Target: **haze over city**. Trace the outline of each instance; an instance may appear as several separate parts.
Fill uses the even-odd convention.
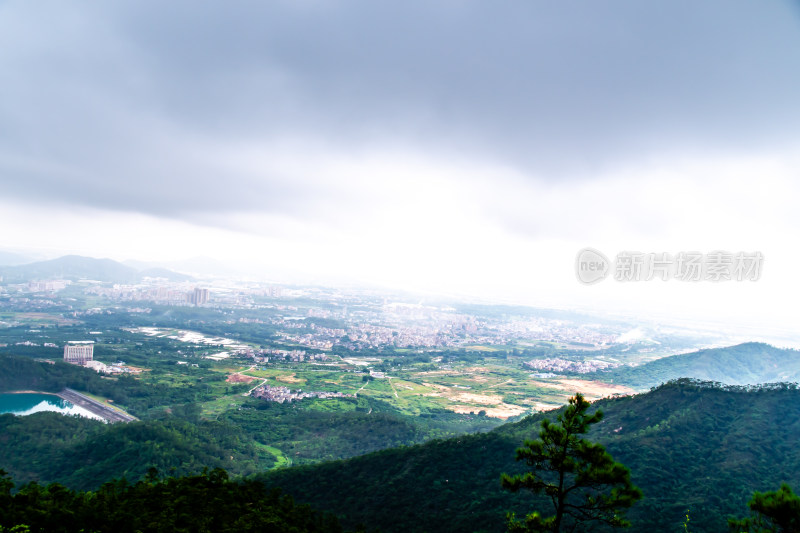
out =
[[[505,4],[408,2],[388,4],[315,1],[202,5],[187,2],[31,3],[11,1],[0,4],[0,228],[0,248],[38,258],[69,254],[163,262],[201,256],[213,258],[247,275],[288,282],[365,284],[496,301],[703,320],[785,333],[797,324],[792,295],[799,295],[796,200],[800,195],[800,106],[800,9],[793,2],[514,2]],[[589,245],[612,257],[619,252],[762,252],[765,264],[758,282],[604,282],[589,287],[579,284],[573,268],[577,251]]]

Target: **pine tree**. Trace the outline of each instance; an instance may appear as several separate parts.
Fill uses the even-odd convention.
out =
[[[766,493],[755,492],[749,504],[752,513],[752,517],[739,520],[729,519],[729,526],[732,532],[777,533],[800,533],[800,496],[794,494],[791,488],[784,482],[778,491],[764,492]]]
[[[531,471],[513,476],[504,473],[501,477],[503,487],[515,492],[521,489],[548,496],[552,503],[554,514],[545,518],[538,511],[527,515],[524,521],[519,521],[512,513],[508,517],[508,527],[510,532],[545,532],[580,531],[585,525],[601,523],[617,527],[626,527],[631,524],[624,517],[624,512],[643,496],[641,490],[632,484],[628,468],[614,460],[602,445],[590,441],[582,437],[592,424],[599,422],[604,414],[599,410],[587,415],[590,403],[579,393],[570,399],[568,407],[557,418],[558,423],[553,423],[546,419],[542,421],[538,441],[525,440],[523,447],[516,449],[516,461],[525,461]]]

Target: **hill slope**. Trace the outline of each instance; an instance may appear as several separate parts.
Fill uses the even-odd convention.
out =
[[[35,259],[27,257],[23,255],[17,253],[1,250],[0,251],[0,265],[5,266],[9,266],[20,265],[33,262]]]
[[[57,278],[74,280],[83,279],[90,279],[104,282],[125,283],[133,283],[139,281],[144,277],[165,277],[173,281],[183,281],[193,279],[189,276],[180,274],[164,269],[151,269],[140,271],[110,259],[99,259],[74,255],[69,255],[54,259],[21,265],[2,267],[0,273],[6,282],[17,283],[33,280]]]
[[[631,531],[679,531],[687,508],[696,530],[727,532],[726,516],[744,514],[751,491],[776,489],[782,480],[800,487],[800,450],[794,445],[800,437],[800,391],[790,386],[750,390],[718,387],[682,379],[642,395],[599,401],[607,416],[595,428],[590,437],[604,443],[615,458],[631,468],[633,481],[644,490],[645,498],[628,514],[635,524]],[[339,515],[348,525],[362,522],[385,532],[422,532],[504,531],[504,512],[511,510],[523,514],[535,508],[532,496],[504,492],[499,485],[499,473],[519,471],[513,452],[525,439],[537,436],[541,414],[485,434],[468,436],[411,447],[388,450],[344,461],[275,471],[261,476],[267,484],[281,487],[298,499]],[[539,508],[548,509],[543,501]]]
[[[730,347],[701,350],[697,352],[666,357],[635,367],[619,367],[600,375],[600,379],[630,386],[639,389],[649,388],[668,381],[684,377],[735,385],[748,385],[775,382],[800,382],[800,351],[776,348],[765,343],[746,343]]]
[[[152,420],[106,426],[100,422],[53,413],[38,413],[28,416],[20,417],[9,414],[0,414],[0,468],[10,473],[19,482],[56,480],[76,489],[94,489],[110,479],[124,477],[132,481],[141,479],[150,467],[177,475],[187,475],[200,472],[205,468],[224,468],[236,474],[253,473],[270,467],[275,463],[273,455],[262,449],[240,429],[223,423],[211,422],[190,423],[174,417],[161,420]]]

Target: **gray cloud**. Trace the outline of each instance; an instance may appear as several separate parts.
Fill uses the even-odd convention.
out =
[[[177,2],[53,3],[4,2],[0,9],[0,186],[7,196],[71,202],[199,220],[203,211],[261,210],[304,214],[339,190],[322,176],[299,177],[268,166],[249,170],[216,153],[241,144],[259,146],[264,161],[280,155],[286,139],[343,152],[397,145],[446,157],[475,157],[502,163],[548,180],[584,175],[644,154],[685,150],[742,151],[797,140],[800,115],[800,16],[792,2],[618,0],[611,2],[295,2]],[[357,201],[339,194],[337,201]]]

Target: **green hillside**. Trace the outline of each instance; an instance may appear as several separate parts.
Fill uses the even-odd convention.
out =
[[[639,389],[645,389],[672,380],[684,377],[733,385],[747,385],[778,382],[800,382],[800,350],[781,349],[762,343],[745,343],[735,346],[702,350],[692,353],[669,356],[634,367],[619,367],[601,375],[602,380],[623,384]]]
[[[645,497],[628,514],[634,524],[631,531],[679,531],[687,508],[695,531],[727,532],[726,517],[743,513],[753,490],[772,490],[784,481],[795,487],[800,486],[800,449],[796,446],[800,433],[800,390],[793,386],[723,388],[706,383],[683,380],[665,385],[647,394],[597,401],[607,415],[589,436],[605,444],[612,455],[631,469],[633,482],[643,489]],[[432,532],[503,531],[505,511],[529,512],[535,505],[531,496],[510,494],[500,489],[499,473],[519,471],[513,453],[524,439],[537,436],[540,414],[485,434],[467,436],[410,447],[392,449],[344,461],[274,471],[259,477],[271,486],[280,486],[299,500],[340,515],[346,525],[362,522],[386,532]]]
[[[107,480],[124,476],[132,482],[142,479],[151,465],[173,476],[192,474],[219,466],[238,476],[254,475],[271,487],[280,487],[299,500],[340,516],[347,528],[361,523],[386,531],[425,531],[430,532],[503,531],[506,510],[524,514],[536,506],[530,495],[509,493],[500,488],[499,474],[520,471],[514,460],[514,449],[538,433],[542,413],[482,434],[464,435],[414,446],[428,439],[488,429],[486,418],[433,411],[410,417],[388,403],[372,398],[311,399],[291,404],[277,404],[242,398],[241,391],[207,368],[185,369],[186,386],[166,381],[167,375],[111,378],[64,363],[47,364],[23,357],[1,356],[0,361],[0,390],[59,390],[65,386],[107,397],[144,420],[111,426],[48,412],[24,417],[0,415],[0,465],[18,481],[57,481],[77,489],[94,489]],[[774,490],[784,481],[796,489],[800,484],[800,390],[794,385],[728,386],[681,378],[639,396],[605,399],[596,403],[607,414],[588,437],[602,442],[613,456],[631,469],[633,482],[644,490],[645,498],[628,513],[636,531],[679,531],[687,508],[695,531],[726,531],[726,518],[743,515],[752,492]],[[676,362],[688,360],[698,368],[724,359],[729,376],[791,362],[797,353],[754,343],[720,350],[709,350],[656,362],[673,372]],[[223,412],[202,411],[204,403],[216,401],[214,391],[228,390],[225,394],[238,402]],[[293,464],[301,466],[264,472],[273,466]],[[348,460],[311,465],[316,461],[354,457]],[[364,455],[389,446],[397,447]]]
[[[199,473],[205,468],[224,468],[236,474],[254,473],[272,467],[275,462],[274,456],[251,439],[239,428],[223,423],[206,421],[193,424],[177,418],[108,425],[89,419],[65,416],[57,413],[38,413],[30,416],[19,417],[9,414],[0,415],[0,467],[11,474],[17,482],[59,482],[76,489],[94,489],[110,479],[124,477],[132,481],[140,480],[151,467],[175,475],[187,475]]]

